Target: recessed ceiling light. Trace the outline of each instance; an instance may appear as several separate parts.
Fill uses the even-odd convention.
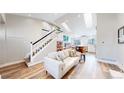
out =
[[[93,27],[92,26],[92,14],[90,13],[85,13],[84,16],[84,20],[87,28]]]

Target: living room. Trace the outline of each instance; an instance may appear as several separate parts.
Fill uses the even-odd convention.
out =
[[[105,92],[114,93],[124,93],[123,83],[124,79],[124,20],[124,0],[0,0],[0,93],[41,93],[65,93],[63,92],[72,93],[107,93]]]
[[[13,13],[9,14],[1,14],[1,21],[0,30],[1,42],[0,40],[1,45],[0,52],[1,50],[0,61],[0,72],[1,78],[11,78],[15,79],[20,78],[48,78],[48,79],[52,78],[79,79],[83,79],[94,78],[98,79],[102,78],[123,78],[123,57],[119,56],[122,52],[121,45],[117,43],[118,41],[117,36],[117,31],[123,22],[121,19],[123,19],[123,14],[107,14],[85,13]],[[119,25],[120,24],[117,28],[117,21]],[[109,36],[106,35],[111,35],[111,39]],[[116,51],[117,49],[121,52]],[[114,53],[118,53],[118,55]]]

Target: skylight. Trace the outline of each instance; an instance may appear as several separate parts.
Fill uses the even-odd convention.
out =
[[[61,24],[69,33],[71,31],[67,24],[64,22]]]
[[[88,28],[92,27],[92,14],[90,13],[85,13],[84,15],[84,19],[86,27]]]

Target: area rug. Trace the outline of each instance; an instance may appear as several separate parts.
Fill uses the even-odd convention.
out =
[[[113,79],[124,79],[124,73],[122,73],[118,71],[112,70],[110,69],[109,71]]]
[[[118,71],[119,72],[124,73],[124,71],[121,69],[116,65],[112,64],[108,64],[109,68],[112,70]]]

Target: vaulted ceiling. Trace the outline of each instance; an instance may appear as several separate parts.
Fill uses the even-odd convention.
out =
[[[91,27],[87,27],[86,24],[85,20],[84,15],[83,13],[15,13],[15,15],[23,16],[33,18],[44,20],[48,21],[57,25],[61,27],[63,31],[67,31],[66,32],[71,34],[72,35],[76,37],[78,37],[86,35],[88,36],[89,35],[95,35],[96,33],[96,27],[97,23],[96,18],[96,14],[91,14],[92,16],[92,25]]]
[[[92,18],[92,26],[91,27],[87,27],[85,21],[84,14],[82,13],[70,13],[68,14],[67,14],[63,16],[55,21],[57,25],[58,24],[64,31],[66,31],[71,34],[75,36],[76,37],[84,36],[84,35],[88,36],[91,35],[95,35],[96,33],[96,27],[97,23],[96,18],[96,14],[91,14]],[[66,23],[66,26],[63,26],[63,23],[65,25]]]
[[[64,13],[13,13],[16,15],[28,17],[33,18],[39,19],[47,21],[54,23],[54,21],[58,19],[64,15],[66,14]]]

